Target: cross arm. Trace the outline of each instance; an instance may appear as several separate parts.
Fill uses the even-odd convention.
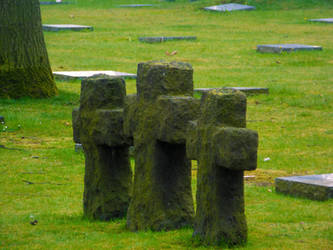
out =
[[[157,139],[163,141],[173,143],[180,143],[184,144],[186,140],[186,134],[188,123],[191,120],[195,119],[198,115],[200,107],[200,101],[192,97],[180,96],[161,96],[157,101],[158,119],[159,125],[157,129]]]
[[[94,141],[97,145],[107,145],[113,147],[113,146],[130,145],[130,139],[124,135],[123,130],[123,109],[118,108],[116,109],[99,109],[94,112],[86,112],[81,115],[81,122],[85,124],[80,131],[80,138],[82,142]]]
[[[255,170],[257,166],[258,133],[252,130],[243,128],[225,127],[219,127],[212,135],[212,149],[214,149],[210,152],[215,154],[216,165],[222,167],[233,170]]]

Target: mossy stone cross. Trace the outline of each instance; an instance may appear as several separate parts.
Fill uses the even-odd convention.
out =
[[[198,120],[190,123],[186,144],[188,158],[198,160],[197,189],[197,193],[196,197],[197,205],[193,236],[209,244],[217,244],[224,243],[230,245],[241,244],[247,241],[247,228],[244,210],[243,171],[256,169],[257,163],[257,157],[258,137],[257,132],[246,129],[246,96],[240,92],[231,90],[219,91],[214,90],[204,94],[201,100],[201,113]]]
[[[127,211],[130,199],[130,192],[132,177],[132,172],[130,166],[128,149],[131,142],[130,139],[123,134],[123,107],[126,94],[125,83],[121,78],[114,78],[103,75],[83,80],[81,85],[80,106],[78,110],[73,110],[73,117],[74,139],[80,141],[83,145],[85,157],[84,196],[83,204],[84,208],[84,215],[89,218],[101,220],[108,220],[125,216]]]
[[[194,214],[191,186],[191,162],[186,157],[186,151],[185,140],[188,121],[195,119],[199,108],[199,100],[193,99],[193,70],[189,64],[176,62],[168,63],[158,62],[139,63],[137,74],[137,95],[128,96],[125,105],[124,130],[126,135],[132,137],[135,148],[135,173],[132,198],[129,207],[127,217],[127,226],[131,231],[144,230],[168,230],[192,225]]]

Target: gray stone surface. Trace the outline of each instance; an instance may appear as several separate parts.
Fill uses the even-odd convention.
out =
[[[127,4],[125,5],[119,5],[119,7],[124,8],[132,8],[147,7],[151,7],[155,5],[151,4]]]
[[[205,10],[214,11],[224,12],[228,11],[228,12],[232,11],[247,10],[253,10],[256,8],[253,6],[251,6],[234,3],[228,3],[230,4],[225,4],[213,6],[206,7],[204,8]]]
[[[69,80],[78,79],[82,80],[88,78],[98,75],[104,75],[114,77],[120,77],[126,79],[134,79],[136,78],[136,74],[132,74],[123,72],[111,71],[64,71],[58,72],[53,72],[55,79],[60,80]]]
[[[280,177],[275,179],[276,191],[278,192],[295,196],[307,198],[315,200],[327,200],[333,197],[333,173],[328,174],[314,175],[302,176],[284,177]]]
[[[76,143],[75,146],[75,152],[83,152],[83,148],[82,144],[78,143]]]
[[[161,36],[163,37],[139,37],[139,41],[149,43],[159,43],[172,40],[195,40],[198,38],[195,36],[175,36],[165,37]]]
[[[5,118],[2,116],[0,116],[0,123],[5,123]]]
[[[43,24],[42,27],[44,31],[59,31],[68,30],[75,31],[88,30],[93,31],[93,27],[91,26],[80,25],[70,24]]]
[[[322,47],[318,46],[309,45],[295,44],[270,44],[268,45],[258,45],[257,48],[257,52],[266,53],[274,53],[289,52],[305,50],[322,50]]]
[[[269,94],[269,90],[268,88],[256,87],[223,87],[221,88],[198,88],[194,89],[194,92],[201,93],[210,92],[208,91],[214,90],[218,90],[229,89],[238,90],[242,92],[248,96],[250,95],[265,94]]]
[[[316,22],[329,23],[333,23],[333,18],[323,18],[319,19],[309,19],[308,21],[312,22]]]
[[[40,5],[49,5],[64,4],[68,4],[68,2],[58,1],[40,1]]]

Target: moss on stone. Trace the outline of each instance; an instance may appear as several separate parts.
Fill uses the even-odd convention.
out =
[[[81,143],[80,138],[80,117],[79,108],[77,107],[72,110],[72,121],[73,135],[73,139],[75,143]]]
[[[245,127],[246,123],[246,99],[245,95],[239,92],[229,91],[212,91],[203,95],[201,101],[201,114],[197,122],[191,122],[188,128],[188,135],[186,143],[187,149],[187,154],[189,158],[198,160],[197,189],[197,206],[193,236],[203,242],[216,245],[226,244],[230,246],[244,244],[247,239],[247,226],[244,211],[243,170],[248,169],[255,169],[257,161],[257,133],[253,131],[240,127]]]
[[[84,202],[84,215],[89,218],[103,220],[107,220],[125,216],[129,205],[132,176],[132,172],[130,166],[128,149],[130,144],[130,138],[126,137],[123,132],[123,109],[126,92],[125,87],[125,82],[120,78],[95,78],[82,80],[79,115],[79,137],[84,149],[85,157]]]
[[[187,122],[195,118],[198,105],[196,101],[191,97],[193,88],[192,75],[192,68],[186,64],[158,62],[151,62],[139,64],[137,81],[138,95],[127,98],[125,108],[124,129],[126,134],[133,136],[135,151],[135,159],[136,165],[133,192],[133,197],[130,204],[127,216],[127,226],[131,231],[144,230],[168,230],[192,225],[194,212],[191,188],[191,169],[190,160],[186,159],[185,134]]]
[[[139,97],[148,100],[153,100],[161,95],[180,95],[193,96],[193,70],[190,64],[183,63],[177,62],[168,63],[163,61],[153,61],[151,62],[141,63],[138,65],[137,78],[137,92]]]

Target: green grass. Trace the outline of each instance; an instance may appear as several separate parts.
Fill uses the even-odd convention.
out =
[[[149,3],[143,0],[115,0],[76,0],[76,5],[42,6],[43,23],[68,23],[94,25],[94,32],[44,32],[52,70],[112,70],[135,73],[138,62],[163,59],[189,62],[194,66],[194,87],[249,86],[269,87],[270,95],[253,96],[248,98],[248,127],[259,132],[258,170],[245,174],[257,176],[254,180],[247,181],[245,187],[246,211],[249,230],[247,249],[333,249],[333,200],[321,202],[289,197],[275,193],[273,183],[276,176],[330,173],[333,167],[333,121],[332,108],[333,86],[333,25],[317,23],[308,23],[306,19],[332,17],[333,2],[328,0],[247,0],[248,4],[257,6],[258,11],[227,13],[215,13],[203,11],[202,7],[219,4],[219,1],[208,0],[192,2],[185,0],[173,2],[148,1],[158,6],[138,9],[118,8],[118,4]],[[72,139],[71,110],[79,104],[80,81],[67,82],[57,82],[60,95],[49,99],[0,100],[0,114],[6,118],[6,124],[0,126],[0,144],[7,148],[0,147],[0,247],[6,249],[61,249],[66,248],[79,249],[104,248],[127,249],[174,249],[207,248],[191,240],[192,229],[186,229],[167,232],[127,232],[124,219],[106,223],[89,221],[82,218],[82,207],[84,160],[83,154],[75,153]],[[274,54],[259,54],[255,51],[256,45],[269,43],[299,43],[323,46],[324,51]],[[175,36],[179,35],[198,36],[197,41],[182,41],[153,44],[140,43],[137,37],[154,35]],[[135,93],[135,80],[127,80],[127,93]],[[30,215],[39,221],[36,226],[29,225]],[[193,190],[195,194],[196,170],[193,170]],[[176,55],[167,57],[166,52],[177,51]],[[263,162],[265,157],[270,157],[270,161]]]

